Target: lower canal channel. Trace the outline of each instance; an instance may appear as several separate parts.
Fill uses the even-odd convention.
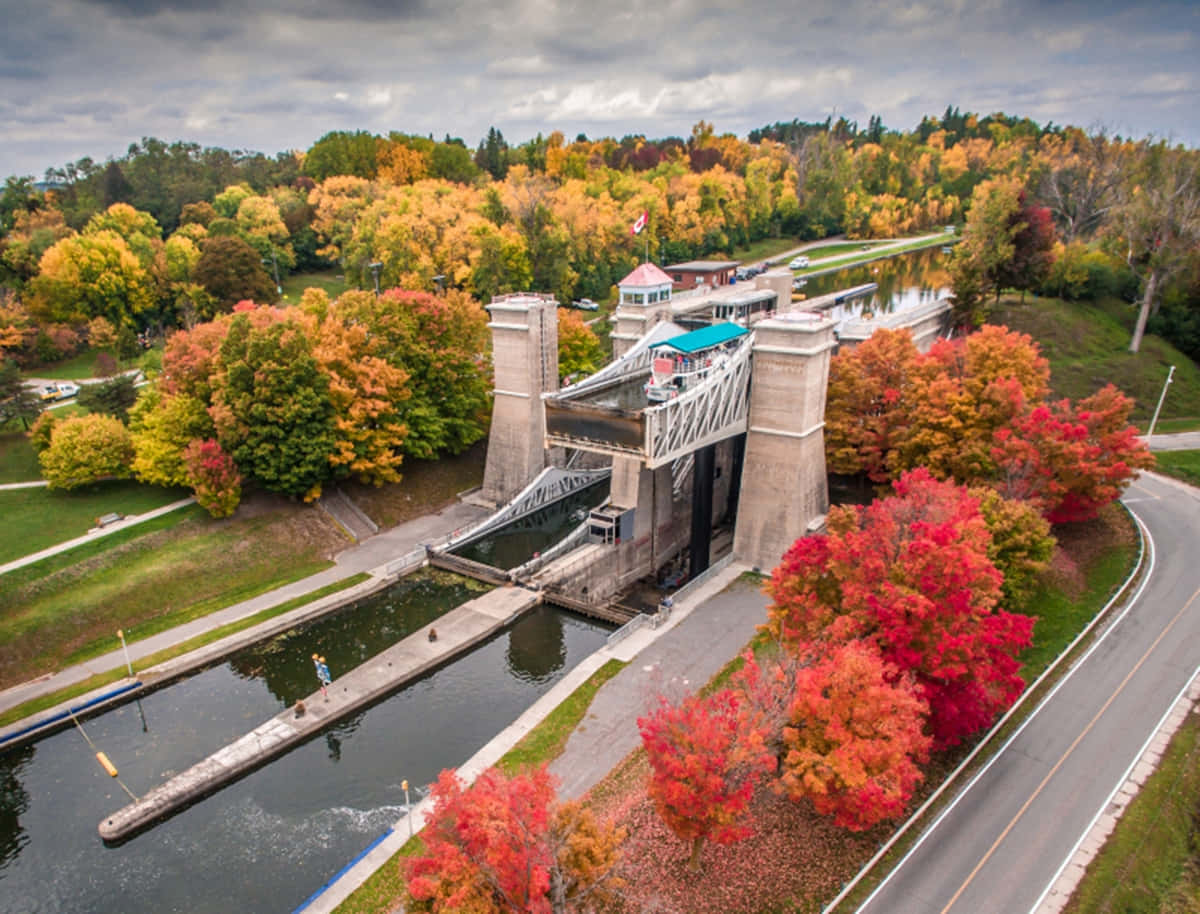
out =
[[[0,912],[285,912],[293,910],[371,841],[405,814],[402,783],[428,785],[442,768],[460,765],[585,657],[604,644],[607,626],[541,606],[489,641],[253,773],[117,847],[106,847],[97,836],[97,823],[130,799],[97,763],[82,735],[73,728],[0,755]],[[426,570],[319,622],[234,654],[223,663],[81,723],[90,738],[119,767],[121,780],[139,795],[223,746],[316,689],[311,654],[322,653],[335,677],[480,592],[481,586],[456,576]]]

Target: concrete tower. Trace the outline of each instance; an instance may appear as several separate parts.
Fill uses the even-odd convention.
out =
[[[734,554],[739,559],[766,572],[775,567],[788,547],[798,538],[821,527],[828,508],[823,433],[829,358],[835,345],[832,320],[814,312],[794,312],[756,323],[748,427],[734,542]]]
[[[557,302],[553,296],[534,293],[515,293],[495,297],[487,307],[492,319],[488,325],[492,332],[495,385],[493,410],[484,480],[481,495],[483,499],[498,505],[506,502],[532,480],[545,466],[544,446],[544,411],[541,394],[558,390],[557,323]]]

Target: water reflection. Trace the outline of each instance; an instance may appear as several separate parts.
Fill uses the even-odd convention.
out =
[[[869,295],[833,307],[826,312],[837,322],[900,312],[927,302],[932,302],[950,294],[949,256],[937,248],[930,248],[808,279],[803,291],[808,298],[875,281],[879,288]]]
[[[0,872],[10,860],[14,859],[28,842],[28,838],[21,826],[21,816],[28,810],[29,796],[22,783],[22,774],[34,755],[34,746],[27,746],[0,757]]]
[[[381,593],[369,596],[307,627],[290,631],[240,652],[228,662],[235,675],[251,680],[262,680],[283,708],[312,693],[318,686],[311,657],[315,653],[324,656],[334,679],[433,621],[450,609],[486,591],[487,587],[459,576],[431,569],[426,569],[400,581]]]
[[[506,658],[508,671],[525,682],[538,683],[545,682],[562,668],[566,658],[562,613],[541,604],[529,614],[536,617],[531,625],[514,628],[510,636]]]

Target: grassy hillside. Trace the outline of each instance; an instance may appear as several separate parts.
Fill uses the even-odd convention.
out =
[[[1133,307],[1114,298],[1096,303],[1072,303],[1057,299],[1027,297],[1023,305],[1017,296],[1004,296],[989,321],[1027,333],[1038,342],[1051,364],[1051,383],[1056,395],[1074,399],[1090,395],[1110,381],[1136,400],[1133,419],[1144,428],[1152,415],[1171,364],[1176,370],[1160,419],[1200,419],[1200,367],[1159,337],[1147,335],[1138,354],[1127,352],[1134,315]]]

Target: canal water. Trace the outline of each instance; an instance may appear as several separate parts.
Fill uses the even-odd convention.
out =
[[[0,755],[0,912],[264,912],[290,912],[404,813],[403,779],[416,786],[431,783],[442,768],[460,765],[607,638],[607,627],[543,606],[476,649],[335,726],[300,747],[118,847],[106,847],[96,834],[99,821],[130,799],[100,767],[80,733],[73,728]],[[253,728],[316,688],[311,653],[324,653],[334,677],[478,593],[478,585],[446,573],[424,571],[317,623],[240,652],[223,663],[82,723],[89,737],[119,767],[121,780],[140,795]]]
[[[509,570],[526,562],[536,553],[546,550],[585,520],[590,509],[599,506],[609,494],[610,482],[606,479],[578,491],[534,513],[509,524],[484,539],[453,550],[456,554],[500,569]]]
[[[936,246],[810,278],[801,291],[810,298],[867,283],[878,283],[878,289],[873,293],[833,307],[824,312],[840,324],[843,320],[869,318],[874,315],[898,313],[928,302],[933,302],[950,294],[949,256]]]

